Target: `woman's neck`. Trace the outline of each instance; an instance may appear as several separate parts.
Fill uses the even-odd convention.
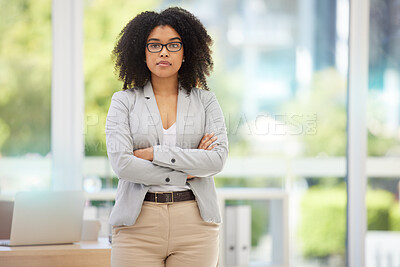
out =
[[[156,77],[152,75],[151,80],[153,91],[155,95],[164,96],[176,95],[178,92],[178,81],[177,77],[172,77],[164,78]]]

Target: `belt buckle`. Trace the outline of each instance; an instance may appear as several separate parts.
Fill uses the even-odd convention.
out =
[[[170,194],[172,196],[170,197],[169,199],[168,197],[166,202],[159,202],[162,203],[172,203],[174,202],[173,197],[173,192],[155,192],[155,203],[159,203],[158,200],[158,196],[159,194],[166,195]],[[171,201],[168,201],[169,200]]]

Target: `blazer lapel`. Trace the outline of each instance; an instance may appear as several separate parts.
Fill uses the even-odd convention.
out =
[[[151,120],[152,120],[157,132],[159,142],[158,143],[158,144],[162,144],[163,140],[163,135],[161,117],[158,108],[156,100],[154,94],[152,86],[150,80],[144,87],[144,92],[145,102],[147,107],[150,114]],[[145,122],[149,124],[149,121]]]
[[[179,85],[178,100],[177,106],[176,131],[176,142],[179,147],[184,148],[184,134],[187,116],[189,108],[190,103],[190,99],[189,95],[185,89],[180,86]]]

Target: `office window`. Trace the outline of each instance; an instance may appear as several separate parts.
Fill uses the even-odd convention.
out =
[[[240,175],[220,175],[215,179],[218,187],[246,187],[279,188],[289,193],[290,261],[292,266],[308,266],[312,264],[319,266],[343,266],[345,262],[346,214],[345,160],[346,148],[346,102],[349,7],[348,1],[240,1],[226,2],[222,1],[212,9],[197,5],[190,6],[207,26],[215,39],[214,54],[216,67],[209,86],[216,92],[226,116],[230,143],[230,159],[240,164]],[[229,203],[252,205],[252,248],[249,259],[254,263],[263,264],[271,263],[273,256],[270,249],[274,244],[270,216],[274,216],[266,202],[254,201]]]
[[[0,18],[0,133],[0,194],[13,194],[17,191],[32,189],[42,189],[49,188],[51,183],[50,178],[51,161],[50,148],[50,122],[51,80],[51,0],[30,1],[26,0],[17,1],[1,1]]]
[[[370,10],[369,73],[369,87],[367,116],[368,142],[369,169],[371,169],[368,179],[367,204],[368,230],[366,242],[366,261],[367,267],[399,265],[400,263],[398,256],[399,250],[397,245],[400,241],[398,232],[400,228],[399,189],[400,184],[398,164],[400,153],[400,64],[400,48],[399,27],[400,5],[399,1],[370,1]],[[373,224],[371,220],[379,216],[381,220],[375,220]]]

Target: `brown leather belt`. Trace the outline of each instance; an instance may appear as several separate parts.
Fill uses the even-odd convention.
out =
[[[179,202],[184,201],[193,200],[196,198],[191,190],[186,190],[188,191],[167,192],[156,192],[154,193],[148,192],[143,200],[147,201],[159,203],[168,203]]]

